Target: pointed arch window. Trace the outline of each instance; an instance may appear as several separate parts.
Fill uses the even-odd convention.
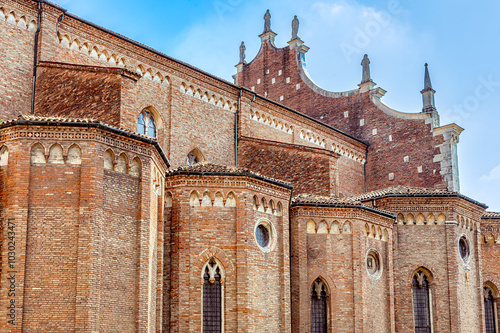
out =
[[[187,162],[188,167],[190,165],[195,165],[193,164],[199,163],[204,161],[204,158],[199,149],[196,148],[194,149],[188,153],[186,162]]]
[[[216,260],[212,258],[205,265],[203,269],[203,303],[202,307],[203,315],[203,333],[221,333],[223,325],[223,285],[224,279],[222,267]]]
[[[324,282],[318,277],[313,284],[311,294],[311,333],[327,333],[327,301],[328,295],[327,288]]]
[[[414,317],[415,333],[431,333],[431,310],[430,303],[429,282],[429,278],[425,271],[421,270],[418,270],[413,277],[412,285],[413,299]]]
[[[137,124],[137,132],[140,134],[146,135],[152,137],[156,137],[156,127],[154,118],[151,113],[151,112],[146,109],[145,109],[139,114]]]
[[[485,333],[497,333],[496,312],[495,298],[492,289],[485,285],[484,290],[484,298],[485,320]]]

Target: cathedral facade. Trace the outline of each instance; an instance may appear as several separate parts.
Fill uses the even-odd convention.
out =
[[[372,81],[368,56],[361,59],[362,75],[357,89],[335,93],[318,87],[306,71],[305,57],[309,49],[298,36],[298,18],[292,20],[292,39],[283,47],[276,47],[270,12],[265,13],[260,52],[248,63],[243,42],[233,84],[65,11],[62,7],[43,0],[5,0],[0,3],[0,197],[0,332],[335,332],[498,333],[498,310],[500,213],[488,212],[486,205],[460,194],[457,149],[461,128],[455,124],[440,124],[428,67],[424,67],[423,112],[409,113],[393,110],[381,101],[385,91]]]

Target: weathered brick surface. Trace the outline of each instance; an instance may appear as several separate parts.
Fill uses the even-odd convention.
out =
[[[440,152],[436,147],[443,137],[433,137],[431,124],[424,120],[424,116],[413,120],[408,117],[396,117],[385,113],[371,102],[370,93],[351,92],[351,96],[332,98],[314,90],[302,79],[298,69],[298,51],[289,47],[277,48],[269,42],[263,42],[261,51],[253,61],[243,66],[243,71],[238,74],[238,84],[253,90],[258,93],[321,121],[355,137],[369,142],[366,179],[368,191],[384,187],[402,184],[425,187],[446,187],[445,181],[440,174],[441,169],[440,164],[434,161],[434,156]],[[394,180],[389,180],[388,173],[394,173]],[[417,167],[423,166],[423,172],[418,174]],[[409,162],[403,162],[405,156],[409,156]],[[361,119],[365,124],[360,126]],[[378,133],[373,134],[374,128]],[[289,84],[285,81],[290,78]],[[389,136],[393,137],[391,142]]]
[[[0,146],[8,147],[8,162],[0,155],[0,331],[14,332],[200,332],[202,323],[201,269],[210,258],[218,259],[224,270],[224,327],[226,332],[310,332],[310,287],[319,276],[329,287],[328,312],[329,332],[409,332],[413,331],[412,274],[421,266],[431,272],[433,332],[484,332],[482,288],[486,282],[497,292],[498,280],[497,247],[498,232],[495,219],[482,219],[481,235],[478,229],[484,207],[455,195],[401,196],[364,200],[363,205],[397,214],[397,225],[387,213],[365,210],[358,203],[325,207],[320,205],[292,206],[289,217],[290,188],[253,176],[186,174],[164,177],[167,166],[152,142],[135,136],[138,115],[145,108],[153,114],[157,127],[156,140],[174,167],[185,166],[187,154],[196,148],[203,160],[228,166],[246,166],[264,176],[292,182],[294,194],[307,193],[345,197],[396,184],[444,188],[448,185],[451,166],[441,167],[444,154],[439,145],[456,143],[459,136],[433,133],[430,116],[419,114],[410,116],[384,112],[372,97],[378,90],[332,98],[306,84],[297,70],[296,50],[265,45],[257,58],[238,75],[239,84],[269,98],[263,98],[180,62],[91,25],[47,3],[42,4],[36,92],[36,115],[69,118],[94,118],[115,130],[105,130],[90,122],[84,126],[62,122],[48,124],[34,118],[0,126]],[[23,15],[29,25],[37,17],[37,3],[29,0],[5,0],[0,6],[9,19],[0,19],[0,119],[9,120],[30,112],[33,68],[34,26],[23,27]],[[264,219],[274,225],[276,244],[268,254],[259,249],[254,238],[255,224]],[[366,271],[366,254],[376,250],[382,261],[382,275],[374,279]],[[471,258],[465,265],[458,253],[458,239],[464,234],[470,242]],[[31,148],[37,141],[43,145],[42,157],[47,163],[30,163]],[[64,163],[47,162],[53,144],[62,144]],[[69,164],[69,147],[75,143],[81,148],[81,164]],[[103,168],[107,148],[115,153],[110,169]],[[140,175],[132,174],[132,159],[140,158]],[[198,192],[200,207],[190,204],[192,191]],[[342,228],[346,221],[352,224],[349,233]],[[313,232],[306,225],[313,220]]]
[[[241,138],[239,142],[239,165],[273,178],[283,180],[294,184],[294,194],[307,193],[311,193],[328,196],[337,194],[337,156],[331,152],[321,149],[305,149],[299,146],[280,144],[273,142]],[[304,177],[307,173],[308,177]]]
[[[220,262],[225,275],[223,286],[224,298],[224,327],[226,332],[238,332],[242,331],[265,332],[269,331],[290,332],[289,273],[288,216],[286,210],[282,209],[282,213],[273,212],[271,207],[288,207],[289,190],[263,182],[241,177],[224,177],[174,176],[167,178],[166,189],[172,194],[173,202],[171,210],[172,236],[170,266],[172,288],[170,292],[170,324],[165,322],[164,329],[173,332],[186,332],[201,331],[201,305],[202,269],[205,263],[212,257]],[[254,227],[261,218],[273,224],[276,233],[275,244],[269,253],[265,253],[258,248],[254,236]],[[221,207],[215,204],[217,192],[222,194],[223,202]],[[193,206],[190,198],[193,192],[199,197],[197,206]],[[230,193],[234,195],[236,200],[234,206],[227,207]],[[260,205],[256,210],[253,205],[255,195]],[[276,194],[272,195],[266,194],[271,189]],[[266,203],[266,209],[262,204],[263,199]]]
[[[117,73],[108,72],[103,68],[73,67],[49,63],[44,63],[39,67],[36,94],[35,115],[56,116],[67,118],[86,118],[97,119],[112,126],[119,127],[120,121],[121,97],[121,76]],[[54,86],[60,88],[54,90]]]
[[[434,332],[482,332],[483,328],[482,302],[481,249],[478,242],[480,221],[482,208],[458,198],[430,198],[390,198],[376,200],[376,207],[394,212],[398,217],[394,230],[394,271],[396,332],[410,331],[414,328],[411,286],[413,274],[421,267],[429,271],[432,275],[430,290],[432,297],[432,313]],[[465,264],[459,254],[458,243],[462,235],[466,236],[470,245],[470,261]]]
[[[0,73],[0,92],[0,119],[7,120],[13,119],[21,114],[25,114],[31,107],[33,68],[34,40],[34,31],[29,31],[23,22],[19,23],[19,19],[24,16],[28,24],[31,21],[36,19],[35,3],[30,1],[11,1],[7,0],[0,3],[0,8],[6,17],[0,20]],[[13,16],[6,20],[12,12]]]
[[[393,261],[391,245],[392,237],[376,239],[365,234],[365,225],[375,226],[391,235],[392,219],[360,210],[351,210],[339,208],[316,208],[310,207],[292,207],[291,216],[291,271],[292,301],[295,305],[292,309],[292,332],[309,332],[311,327],[310,303],[312,284],[318,277],[328,285],[329,295],[327,300],[329,324],[330,329],[335,332],[394,332],[394,322],[392,308],[393,289],[392,270]],[[382,264],[381,276],[373,279],[368,273],[366,267],[366,254],[371,250],[375,250],[379,253]],[[317,231],[312,233],[308,226],[311,222]],[[379,311],[382,304],[389,311]],[[320,224],[327,226],[325,231]],[[345,224],[351,224],[348,229]]]

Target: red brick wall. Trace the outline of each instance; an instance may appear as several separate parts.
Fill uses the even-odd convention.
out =
[[[67,68],[53,64],[47,63],[38,67],[38,75],[36,92],[35,115],[50,116],[57,116],[65,118],[75,118],[79,119],[88,118],[96,119],[112,126],[119,127],[120,122],[121,88],[121,78],[119,74],[107,72],[104,68],[73,67]]]
[[[336,208],[316,208],[312,207],[292,207],[291,232],[291,277],[292,299],[292,332],[311,332],[311,292],[313,282],[319,277],[325,281],[328,286],[330,295],[327,301],[328,307],[328,332],[351,332],[355,331],[370,332],[394,332],[394,322],[392,308],[393,291],[392,266],[393,268],[391,230],[392,224],[390,219],[361,211]],[[382,263],[381,275],[376,279],[369,276],[366,267],[366,256],[369,250],[375,250],[379,253]],[[365,234],[365,223],[367,223],[387,232],[388,237],[384,239],[369,237]],[[347,233],[343,230],[344,223],[352,223],[351,231]],[[307,225],[312,222],[315,227],[316,232],[307,229]],[[322,232],[320,226],[324,223],[327,228]],[[339,224],[339,229],[335,232],[334,224]],[[380,311],[382,307],[387,311]]]
[[[23,330],[45,332],[61,330],[73,332],[75,325],[77,266],[78,226],[79,206],[80,167],[61,165],[46,164],[46,165],[31,165],[29,217],[27,240],[26,276],[24,312],[23,321]],[[63,322],[60,318],[67,318]]]
[[[500,256],[500,244],[497,243],[500,235],[500,219],[491,219],[483,218],[481,221],[481,235],[480,239],[482,276],[483,284],[487,284],[493,290],[495,298],[499,296],[498,292],[500,285],[500,264],[498,260]],[[498,310],[500,306],[496,298],[497,312],[497,322],[500,322],[500,316]]]
[[[408,198],[378,199],[376,203],[378,208],[392,211],[398,217],[394,232],[394,268],[396,331],[410,331],[414,328],[411,284],[414,272],[421,266],[432,273],[432,281],[430,288],[432,299],[432,309],[433,327],[435,332],[481,332],[483,328],[482,299],[480,291],[482,287],[481,266],[481,250],[478,245],[478,223],[483,209],[459,198]],[[465,265],[458,251],[458,243],[461,235],[466,235],[470,245],[470,261]],[[428,220],[431,214],[435,219]],[[414,218],[409,218],[410,213]],[[442,213],[442,218],[437,219]]]
[[[224,292],[224,332],[258,331],[263,327],[272,332],[289,332],[290,328],[288,223],[286,211],[281,216],[259,211],[253,210],[253,195],[257,195],[259,203],[263,196],[269,204],[272,199],[276,207],[279,201],[284,208],[288,205],[289,192],[279,187],[252,181],[239,177],[222,177],[176,176],[172,179],[167,177],[167,190],[171,192],[173,197],[172,216],[172,234],[171,251],[170,332],[201,332],[202,314],[201,290],[202,284],[202,267],[212,256],[220,261],[225,274],[223,286]],[[275,248],[269,253],[262,252],[255,243],[254,234],[255,223],[262,218],[268,220],[275,226],[277,236]],[[190,207],[189,200],[192,191],[198,191],[200,200],[206,191],[214,202],[216,192],[221,192],[225,202],[229,193],[233,192],[236,197],[236,207],[204,206]],[[276,195],[262,194],[272,188]],[[164,299],[169,295],[167,290]]]
[[[0,90],[2,93],[0,96],[0,119],[4,120],[10,120],[15,118],[20,114],[24,114],[28,113],[31,107],[33,68],[34,41],[35,35],[34,31],[30,31],[24,26],[19,26],[0,17],[0,60]],[[28,23],[32,20],[36,20],[37,14],[35,7],[36,3],[29,1],[12,1],[7,0],[1,2],[0,7],[7,17],[13,11],[18,25],[20,17],[25,16]]]
[[[250,63],[244,66],[244,70],[239,74],[238,84],[248,88],[254,87],[256,93],[263,95],[267,92],[267,97],[310,116],[362,140],[366,140],[370,144],[367,162],[367,191],[400,184],[424,187],[447,187],[440,175],[440,164],[433,162],[434,155],[440,152],[436,147],[441,141],[443,137],[432,137],[431,124],[426,124],[424,120],[401,119],[387,114],[374,105],[367,93],[360,94],[355,93],[348,97],[335,98],[324,96],[307,85],[301,78],[298,70],[296,51],[287,47],[278,49],[265,42],[258,56]],[[389,181],[388,173],[395,173],[394,181]],[[419,166],[423,167],[423,173],[416,172]],[[404,156],[409,156],[409,162],[403,162]],[[364,126],[360,126],[360,119],[364,119]],[[373,135],[372,129],[377,129],[377,134]],[[285,82],[289,76],[290,83]],[[347,110],[348,117],[343,116]],[[278,75],[280,69],[283,75]],[[393,137],[389,142],[389,135]],[[275,83],[271,83],[274,77]],[[261,83],[257,84],[259,78]]]
[[[135,331],[137,318],[138,294],[137,290],[138,282],[137,265],[139,254],[138,229],[137,224],[139,212],[139,178],[105,169],[103,183],[103,211],[106,218],[102,232],[101,285],[100,291],[104,296],[101,302],[100,315],[104,318],[116,318],[112,320],[103,320],[100,327],[102,331],[118,331],[122,332]]]
[[[322,149],[305,149],[299,146],[278,144],[270,142],[241,138],[239,142],[239,165],[269,177],[289,182],[294,185],[294,195],[302,193],[308,193],[327,196],[336,194],[337,188],[337,183],[336,174],[330,175],[330,168],[331,164],[336,170],[337,156],[332,153]]]

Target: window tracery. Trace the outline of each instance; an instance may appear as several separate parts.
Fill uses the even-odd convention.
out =
[[[430,303],[429,282],[429,278],[424,270],[419,269],[413,276],[412,287],[413,297],[414,317],[414,321],[415,333],[431,333],[431,312]]]
[[[154,118],[150,111],[149,112],[146,108],[139,114],[137,124],[137,131],[140,135],[141,134],[156,138],[156,127]]]
[[[218,262],[212,257],[205,265],[203,269],[203,308],[202,306],[203,314],[203,333],[218,333],[222,332],[223,320],[223,289],[222,287],[224,282],[223,271]]]
[[[327,301],[328,295],[327,288],[325,284],[322,279],[318,278],[313,284],[311,294],[311,333],[327,333]]]
[[[487,286],[483,287],[484,294],[484,298],[485,320],[485,333],[496,333],[496,310],[494,293],[492,289]]]

